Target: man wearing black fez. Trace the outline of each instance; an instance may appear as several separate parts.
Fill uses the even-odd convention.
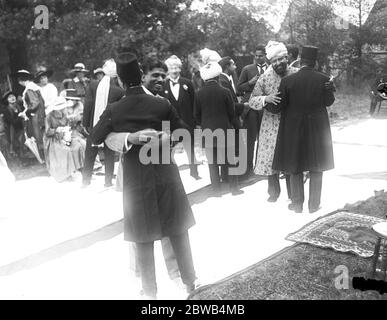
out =
[[[188,229],[196,223],[176,165],[171,161],[165,164],[160,164],[151,162],[146,164],[142,158],[144,145],[148,140],[151,145],[170,147],[168,134],[162,131],[162,121],[169,121],[171,131],[186,127],[169,101],[147,94],[141,86],[141,72],[136,56],[130,53],[122,53],[116,61],[119,80],[126,91],[126,96],[121,100],[112,104],[108,105],[92,133],[92,140],[94,144],[101,144],[110,132],[130,132],[127,137],[128,145],[124,153],[123,175],[124,240],[135,242],[142,281],[143,291],[148,298],[156,298],[157,290],[153,245],[155,240],[160,240],[164,237],[169,237],[176,257],[181,277],[189,293],[195,288],[195,276],[188,233]]]
[[[335,100],[334,93],[334,87],[328,76],[315,70],[315,66],[318,52],[317,47],[303,46],[301,56],[301,67],[300,71],[282,79],[279,89],[281,96],[281,120],[278,141],[273,163],[273,168],[291,174],[291,203],[288,208],[300,214],[303,209],[304,195],[303,172],[308,171],[310,175],[310,186],[308,207],[311,214],[320,209],[320,203],[323,171],[329,170],[334,168],[332,141],[329,119],[326,107],[331,106]]]

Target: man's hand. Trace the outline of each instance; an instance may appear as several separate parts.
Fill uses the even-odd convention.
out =
[[[334,85],[333,81],[329,81],[324,83],[325,90],[335,92],[336,90],[335,86]]]
[[[257,75],[256,75],[247,82],[251,85],[255,85],[255,84],[257,81],[259,77],[258,73]]]
[[[164,132],[160,132],[153,129],[143,129],[145,130],[141,130],[134,133],[130,133],[128,137],[128,142],[135,145],[143,145],[150,142],[155,142],[159,143],[159,138],[163,133]]]
[[[281,102],[281,98],[278,95],[281,93],[277,91],[276,93],[269,95],[265,97],[265,102],[266,104],[271,103],[274,105],[276,105],[280,103]]]

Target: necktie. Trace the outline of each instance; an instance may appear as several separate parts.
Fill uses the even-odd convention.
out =
[[[173,87],[174,86],[178,84],[180,83],[178,82],[176,82],[172,80],[170,80],[170,81]]]

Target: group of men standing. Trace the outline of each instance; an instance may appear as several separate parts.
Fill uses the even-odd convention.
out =
[[[86,119],[93,119],[92,125],[87,126],[91,133],[88,144],[90,149],[105,142],[105,148],[122,153],[124,221],[125,239],[135,243],[135,261],[141,275],[144,293],[149,297],[155,297],[157,293],[153,247],[154,240],[162,240],[165,260],[171,277],[180,276],[189,293],[194,289],[196,279],[187,229],[196,224],[175,163],[143,163],[141,159],[142,147],[147,144],[172,149],[171,135],[163,130],[162,121],[169,121],[172,136],[175,129],[186,129],[190,134],[190,139],[183,142],[189,158],[191,176],[199,180],[195,151],[194,128],[213,130],[235,130],[237,134],[242,127],[247,129],[246,149],[238,144],[243,140],[227,137],[224,145],[214,143],[205,147],[209,163],[210,176],[213,186],[219,188],[221,182],[228,182],[234,195],[240,194],[238,176],[230,173],[230,169],[236,166],[241,152],[247,153],[247,168],[244,178],[255,174],[268,176],[269,201],[276,202],[280,193],[279,173],[284,172],[287,178],[288,197],[293,201],[288,208],[301,213],[304,200],[303,183],[304,173],[309,171],[311,184],[309,200],[309,211],[314,212],[319,209],[323,171],[333,168],[333,157],[329,121],[326,108],[334,102],[334,88],[328,77],[314,70],[317,54],[317,47],[303,47],[299,69],[288,65],[288,51],[284,44],[270,41],[266,47],[258,47],[255,56],[255,63],[243,69],[238,84],[234,83],[235,62],[229,57],[220,57],[215,51],[202,59],[204,64],[200,70],[203,86],[195,91],[191,81],[180,76],[182,64],[178,56],[172,56],[163,63],[155,58],[149,58],[140,66],[135,55],[131,53],[123,53],[116,60],[116,72],[110,76],[105,72],[106,77],[87,89],[85,107]],[[225,155],[229,145],[237,150],[233,157],[218,161],[219,154]],[[238,89],[243,91],[242,100],[237,97]],[[258,139],[257,153],[254,148]]]

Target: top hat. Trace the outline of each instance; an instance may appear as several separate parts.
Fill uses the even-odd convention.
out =
[[[22,69],[23,70],[18,70],[15,75],[16,75],[17,78],[23,78],[29,80],[35,79],[34,78],[34,77],[29,71]]]
[[[318,53],[318,48],[314,46],[303,46],[302,48],[301,55],[301,59],[303,60],[307,60],[312,62],[316,62]]]
[[[85,65],[82,63],[77,63],[73,66],[75,67],[71,70],[72,73],[79,72],[84,72],[86,73],[90,71],[86,69],[85,70]]]
[[[3,103],[4,104],[8,104],[8,101],[7,100],[10,95],[14,95],[16,98],[16,94],[11,90],[10,90],[6,92],[5,93],[2,97],[1,100]]]
[[[136,55],[130,52],[124,52],[117,57],[116,62],[117,73],[122,82],[129,86],[137,86],[141,84],[141,78],[142,74]]]

